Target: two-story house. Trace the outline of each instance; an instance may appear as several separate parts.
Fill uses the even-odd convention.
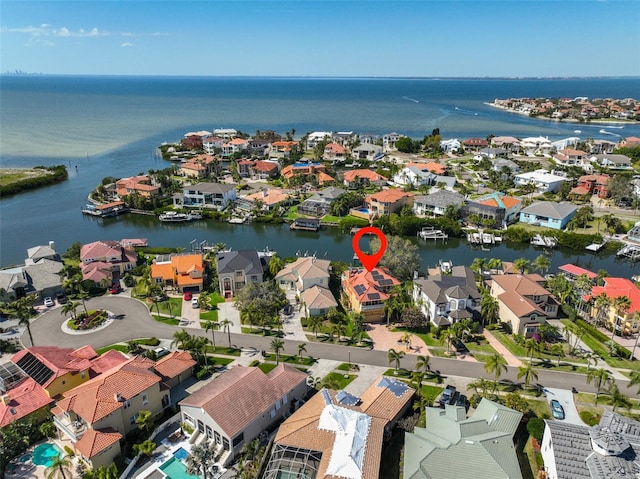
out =
[[[283,140],[281,141],[276,141],[272,143],[269,153],[269,158],[289,158],[292,152],[297,151],[298,147],[298,142],[292,141]]]
[[[452,207],[456,209],[459,209],[465,200],[464,196],[458,193],[446,190],[436,190],[436,191],[427,195],[420,195],[415,197],[414,200],[413,210],[416,215],[429,216],[443,216],[446,212],[448,208]]]
[[[297,213],[317,217],[321,217],[329,213],[330,207],[332,202],[346,192],[345,190],[337,187],[328,187],[318,192],[301,203],[297,208]]]
[[[545,192],[556,192],[563,183],[567,181],[566,177],[555,174],[543,169],[539,169],[531,172],[527,172],[516,174],[514,177],[514,182],[517,187],[528,185],[534,185],[537,191],[544,193]]]
[[[559,304],[555,297],[542,286],[545,280],[539,274],[504,274],[491,276],[491,285],[490,294],[498,301],[500,321],[509,325],[513,333],[530,337],[537,332],[539,327],[546,323],[546,318],[556,318],[559,310]]]
[[[221,155],[224,157],[228,157],[236,153],[241,153],[248,150],[249,146],[249,141],[245,139],[241,138],[235,138],[223,144],[221,151]]]
[[[223,146],[225,142],[224,138],[216,136],[208,136],[202,139],[202,144],[204,151],[208,154],[212,154],[221,151]]]
[[[346,171],[343,176],[343,181],[345,186],[350,189],[364,188],[372,184],[376,186],[384,186],[387,182],[387,178],[369,169],[357,169]]]
[[[265,431],[277,424],[303,403],[308,390],[306,383],[307,374],[291,366],[281,364],[267,374],[256,367],[235,366],[184,399],[179,404],[183,422],[191,426],[216,447],[216,454],[223,453],[220,462],[226,466],[234,459],[244,446]]]
[[[379,216],[400,212],[401,209],[406,206],[412,207],[414,200],[414,194],[396,189],[386,189],[379,192],[366,196],[364,201],[365,205],[368,210],[369,218],[375,218]]]
[[[295,163],[285,167],[281,170],[281,174],[287,181],[296,176],[303,176],[316,175],[319,185],[325,182],[334,181],[333,177],[327,174],[325,165],[318,163]]]
[[[350,268],[344,271],[341,278],[341,286],[347,308],[357,313],[363,314],[366,322],[379,322],[385,319],[384,306],[392,293],[392,288],[399,285],[400,281],[393,276],[387,269],[379,267],[374,269],[370,272],[362,268]]]
[[[330,261],[307,256],[297,258],[295,262],[285,264],[282,270],[276,274],[275,279],[282,289],[291,291],[295,290],[298,295],[303,291],[316,285],[325,288],[329,288],[330,265]]]
[[[326,145],[324,149],[323,155],[323,159],[328,161],[337,162],[342,161],[346,159],[349,152],[346,147],[340,144],[335,142],[331,142]]]
[[[183,176],[195,178],[207,178],[212,173],[216,171],[218,164],[218,160],[210,154],[201,154],[181,164],[179,171]]]
[[[602,174],[593,174],[591,175],[584,175],[579,178],[575,187],[570,190],[570,196],[577,198],[584,198],[592,195],[596,195],[600,198],[608,198],[609,196],[608,184],[611,176]]]
[[[589,165],[589,156],[587,152],[580,150],[568,148],[566,149],[562,149],[552,156],[557,165],[568,167],[569,166],[575,166],[583,168]]]
[[[461,217],[467,222],[471,222],[477,219],[482,220],[492,220],[497,227],[508,225],[516,220],[522,207],[522,202],[520,199],[506,195],[502,193],[491,193],[467,202],[460,210]]]
[[[599,165],[599,166],[607,168],[611,170],[628,170],[632,169],[632,164],[631,160],[628,156],[621,154],[598,154],[591,157],[591,162]]]
[[[216,254],[217,271],[219,280],[219,290],[225,298],[233,297],[236,291],[240,289],[250,282],[263,282],[264,267],[265,267],[256,250],[243,250],[239,251],[227,251]]]
[[[117,241],[96,241],[82,246],[80,252],[80,266],[84,280],[92,280],[97,284],[104,286],[110,286],[115,278],[133,269],[137,263],[137,253],[131,248],[123,246]]]
[[[591,318],[600,318],[610,330],[613,326],[617,333],[623,336],[634,334],[640,332],[640,322],[635,314],[640,311],[640,291],[633,281],[626,278],[608,277],[603,279],[604,283],[602,286],[593,286],[590,295],[586,295],[583,299],[586,304],[587,311]],[[611,304],[607,306],[606,311],[599,311],[598,304],[588,301],[596,296],[603,294],[610,300]],[[617,309],[615,305],[615,300],[620,297],[626,297],[630,300],[630,304],[626,311]]]
[[[375,144],[366,144],[362,143],[352,149],[352,157],[357,160],[361,160],[376,161],[384,157],[383,147]]]
[[[146,197],[156,196],[160,194],[160,187],[153,185],[149,176],[143,175],[142,176],[128,177],[116,181],[115,186],[115,192],[119,198],[132,194],[137,194]]]
[[[151,267],[151,279],[153,283],[161,286],[175,288],[181,292],[189,291],[194,292],[202,291],[204,279],[204,266],[202,254],[176,254],[169,257],[157,256]]]
[[[454,266],[451,270],[451,275],[438,274],[427,278],[419,278],[414,280],[413,293],[413,301],[420,309],[427,319],[437,326],[442,327],[447,327],[463,319],[470,319],[474,320],[480,318],[480,305],[481,295],[477,288],[473,271],[467,266]]]
[[[185,207],[194,208],[206,208],[218,210],[223,210],[237,200],[235,185],[220,183],[203,182],[194,185],[184,186],[182,193],[173,195],[173,205],[177,208]]]
[[[308,134],[306,142],[306,150],[312,150],[321,142],[327,140],[331,140],[332,136],[333,136],[332,132],[325,132],[317,131]]]

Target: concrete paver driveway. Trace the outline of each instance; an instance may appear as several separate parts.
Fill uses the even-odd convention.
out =
[[[586,424],[581,420],[575,405],[572,390],[553,388],[545,388],[547,402],[550,404],[551,400],[557,400],[563,407],[565,414],[565,419],[562,421],[572,424],[586,426]]]

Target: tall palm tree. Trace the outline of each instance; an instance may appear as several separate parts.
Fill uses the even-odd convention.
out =
[[[184,329],[181,329],[181,331],[176,331],[173,335],[173,340],[171,343],[171,347],[176,346],[180,349],[188,349],[186,347],[192,338],[190,334]]]
[[[229,348],[231,348],[230,331],[230,327],[234,325],[232,321],[228,319],[223,319],[225,320],[220,321],[220,326],[227,332],[228,338],[228,342]]]
[[[268,266],[269,272],[272,277],[275,277],[278,273],[283,267],[284,265],[282,260],[278,255],[274,253],[269,260]]]
[[[550,351],[552,354],[557,356],[557,365],[559,368],[560,362],[560,360],[566,356],[566,355],[563,343],[555,343],[550,347]]]
[[[609,311],[612,304],[612,300],[603,292],[595,297],[594,304],[595,309],[596,307],[596,324],[600,325],[604,325],[605,322],[609,315]]]
[[[316,338],[318,337],[318,331],[320,327],[323,323],[325,319],[321,316],[311,316],[309,319],[309,324]]]
[[[70,457],[67,455],[63,456],[59,454],[52,459],[51,465],[46,468],[45,473],[46,479],[57,479],[61,477],[63,479],[72,478],[72,465]]]
[[[587,384],[589,384],[593,381],[596,388],[596,392],[595,405],[597,405],[598,399],[603,389],[606,389],[607,386],[612,383],[613,379],[611,374],[607,369],[602,368],[590,370],[587,374],[586,379]]]
[[[146,440],[140,443],[133,445],[134,451],[148,457],[152,455],[158,445],[150,439],[146,439]],[[97,479],[101,479],[99,475]]]
[[[419,355],[416,359],[416,369],[421,372],[425,373],[431,370],[430,363],[430,356],[424,355]]]
[[[274,352],[276,356],[276,364],[279,364],[280,356],[280,352],[284,350],[284,343],[285,342],[280,339],[276,338],[271,341],[271,348]]]
[[[397,374],[398,371],[400,366],[400,362],[401,360],[405,355],[404,351],[396,351],[396,350],[392,348],[388,350],[388,358],[389,364],[394,363],[395,363],[395,373]]]
[[[530,361],[531,362],[534,356],[539,357],[542,350],[542,343],[538,342],[535,338],[530,338],[525,340],[524,346],[526,350],[529,355]]]
[[[494,374],[496,385],[498,380],[502,373],[507,371],[507,363],[503,356],[497,353],[495,353],[487,358],[484,368],[486,372],[490,374]]]
[[[576,278],[575,283],[575,288],[582,294],[586,294],[590,293],[592,288],[594,284],[593,280],[586,274],[581,274]]]
[[[298,345],[298,355],[301,362],[302,360],[302,354],[307,351],[306,348],[306,344],[304,343],[302,343]]]
[[[596,353],[592,352],[589,352],[584,355],[584,357],[587,361],[587,372],[589,372],[591,367],[591,365],[596,366],[598,363],[599,357]]]
[[[210,320],[205,322],[204,327],[205,331],[209,332],[210,330],[211,332],[212,340],[212,344],[215,352],[216,345],[215,340],[215,330],[218,330],[220,326],[219,322],[214,320]]]
[[[519,367],[517,377],[519,379],[524,377],[525,386],[528,388],[532,380],[538,380],[538,374],[536,370],[535,370],[531,361],[528,362]]]
[[[192,447],[190,455],[186,458],[186,468],[188,474],[200,476],[204,479],[209,479],[209,471],[210,471],[215,462],[215,444],[210,444],[208,440],[205,441]]]
[[[627,312],[631,306],[631,301],[629,297],[625,295],[623,295],[615,298],[612,305],[615,311],[616,316],[612,325],[612,340],[614,337],[615,333],[618,322],[618,318],[622,318],[621,331],[623,328],[623,323]],[[621,333],[622,336],[622,330]]]
[[[136,419],[135,418],[135,422],[138,427],[143,430],[148,434],[154,423],[155,422],[151,411],[145,410],[140,410]]]
[[[522,274],[528,273],[530,262],[528,259],[524,258],[519,258],[515,260],[514,259],[513,265],[515,269],[520,271],[521,275]]]
[[[629,376],[630,380],[627,385],[627,388],[633,386],[639,385],[640,383],[640,370],[635,369],[631,372]]]
[[[37,298],[36,294],[30,294],[13,302],[10,307],[10,311],[18,320],[20,325],[26,326],[30,341],[32,347],[34,344],[32,333],[30,326],[30,319],[33,315],[33,304]]]
[[[607,393],[610,398],[611,403],[613,407],[613,411],[614,413],[617,407],[622,407],[628,410],[631,409],[633,404],[629,398],[621,392],[616,384],[612,383]]]
[[[482,324],[484,328],[485,321],[489,324],[491,324],[498,319],[499,315],[499,305],[497,301],[488,291],[482,294],[480,306],[481,306]]]
[[[68,300],[68,301],[61,309],[61,314],[66,316],[66,315],[70,313],[72,319],[76,319],[76,313],[79,306],[78,302],[72,300]]]
[[[551,261],[546,255],[542,254],[535,258],[531,264],[531,266],[534,270],[539,272],[543,274],[547,273],[551,265]]]

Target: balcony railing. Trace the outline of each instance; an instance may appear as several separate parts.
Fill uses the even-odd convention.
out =
[[[54,422],[59,429],[63,432],[74,442],[78,441],[83,435],[86,432],[87,428],[86,424],[82,421],[72,421],[70,418],[54,416]]]

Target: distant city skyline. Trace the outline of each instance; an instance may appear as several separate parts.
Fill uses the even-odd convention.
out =
[[[510,1],[364,1],[239,1],[210,2],[188,1],[159,2],[147,1],[10,1],[1,1],[0,71],[53,74],[299,77],[494,77],[515,78],[640,76],[640,0]]]

